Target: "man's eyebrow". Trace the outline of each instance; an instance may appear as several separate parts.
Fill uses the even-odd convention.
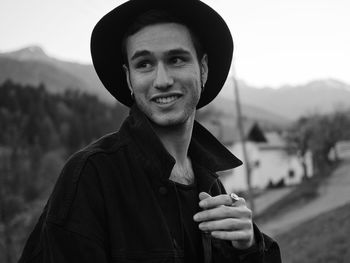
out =
[[[139,50],[141,51],[136,51],[131,58],[131,60],[137,59],[139,57],[146,56],[151,54],[151,52],[146,50]]]
[[[171,56],[176,55],[189,55],[191,54],[190,51],[189,51],[185,49],[179,48],[177,49],[169,50],[167,53],[167,55]]]
[[[185,49],[181,48],[177,48],[167,51],[166,54],[167,56],[182,55],[190,55],[191,53],[191,52]],[[151,54],[151,52],[147,50],[140,50],[138,51],[137,51],[132,55],[131,60],[134,60],[138,58],[143,56],[147,56]]]

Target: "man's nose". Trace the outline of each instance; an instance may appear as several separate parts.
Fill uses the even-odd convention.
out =
[[[169,88],[172,84],[173,86],[174,81],[173,79],[166,68],[163,63],[159,63],[157,67],[156,74],[154,82],[154,87],[160,89]]]

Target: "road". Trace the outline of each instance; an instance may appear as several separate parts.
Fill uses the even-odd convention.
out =
[[[350,160],[342,162],[337,169],[333,172],[331,176],[325,180],[319,188],[319,193],[318,197],[307,203],[303,206],[291,210],[286,213],[272,218],[266,223],[259,225],[260,229],[267,234],[273,237],[284,232],[289,230],[293,227],[307,220],[350,202]]]

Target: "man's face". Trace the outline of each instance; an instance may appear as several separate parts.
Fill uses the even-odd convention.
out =
[[[205,85],[208,70],[206,55],[199,62],[197,58],[195,49],[188,29],[182,25],[174,23],[163,23],[144,27],[139,31],[127,38],[126,43],[126,50],[129,67],[125,68],[129,87],[134,94],[135,102],[151,121],[158,125],[163,126],[176,125],[193,121],[196,107],[200,98],[202,82]]]

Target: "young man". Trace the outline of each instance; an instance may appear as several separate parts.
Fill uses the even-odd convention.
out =
[[[252,221],[252,214],[241,197],[226,193],[215,172],[234,168],[242,163],[194,120],[196,109],[204,106],[214,99],[224,84],[230,67],[233,49],[232,37],[226,24],[216,12],[198,0],[131,0],[111,11],[98,22],[92,34],[91,49],[94,66],[103,84],[117,100],[131,108],[129,117],[125,121],[119,132],[107,135],[74,155],[66,164],[42,215],[25,248],[20,262],[280,262],[279,247],[272,239],[261,233]]]

